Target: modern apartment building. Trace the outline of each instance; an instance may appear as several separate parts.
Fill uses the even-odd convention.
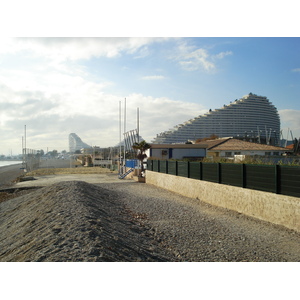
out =
[[[276,107],[265,97],[249,93],[249,94],[226,105],[219,109],[211,110],[207,113],[185,122],[176,126],[172,129],[159,134],[151,143],[158,144],[184,143],[190,140],[195,140],[209,137],[216,134],[219,138],[224,137],[232,137],[260,143],[278,145],[280,144],[280,118]]]
[[[69,136],[69,150],[72,154],[73,153],[78,150],[81,150],[83,148],[91,148],[91,146],[83,142],[79,136],[75,133],[70,133]]]

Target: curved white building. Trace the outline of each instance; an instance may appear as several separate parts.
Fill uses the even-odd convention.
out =
[[[72,154],[73,153],[78,150],[81,150],[83,148],[91,148],[91,146],[83,142],[79,136],[75,133],[70,133],[69,136],[69,150]]]
[[[172,129],[159,134],[151,143],[160,144],[185,143],[186,141],[209,137],[216,134],[219,137],[230,137],[251,139],[263,143],[279,145],[280,141],[280,118],[276,107],[265,97],[249,93],[249,94],[219,109],[211,110],[207,113],[190,120],[182,124],[177,125]]]

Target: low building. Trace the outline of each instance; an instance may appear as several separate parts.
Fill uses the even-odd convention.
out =
[[[270,145],[255,143],[247,142],[242,140],[231,138],[219,138],[221,139],[210,140],[206,140],[201,142],[194,145],[200,145],[207,146],[207,157],[215,157],[232,158],[237,155],[250,156],[280,156],[284,154],[289,151],[287,148],[279,147]]]
[[[186,158],[191,159],[201,159],[206,157],[206,152],[207,144],[150,144],[151,148],[146,151],[146,152],[147,157],[150,157],[156,159],[182,159]]]

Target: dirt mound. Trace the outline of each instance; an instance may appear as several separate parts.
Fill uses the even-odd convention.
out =
[[[0,261],[114,261],[174,261],[174,257],[165,250],[160,248],[148,229],[137,222],[133,216],[129,214],[117,193],[82,181],[66,181],[36,190],[28,194],[0,203],[0,229],[1,233],[0,242],[1,246],[0,253]]]

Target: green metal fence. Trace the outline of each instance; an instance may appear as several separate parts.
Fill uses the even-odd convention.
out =
[[[166,174],[174,175],[178,175],[177,172],[177,161],[167,161],[168,167],[168,173]]]
[[[282,167],[280,166],[277,172],[278,182],[277,181],[278,187],[278,193],[279,193],[292,196],[300,197],[300,167],[296,167],[288,166]]]
[[[277,193],[276,178],[276,165],[247,165],[247,164],[243,167],[245,167],[245,188],[253,189],[270,192]]]
[[[159,169],[161,173],[166,173],[166,174],[168,173],[168,169],[167,168],[168,164],[167,161],[159,161]]]
[[[183,161],[178,161],[177,164],[177,175],[183,177],[189,177],[189,164]]]
[[[220,172],[221,179],[220,180],[222,184],[233,185],[233,186],[244,187],[244,180],[243,182],[244,176],[244,165],[240,164],[222,164]]]
[[[223,184],[263,191],[287,195],[290,196],[300,197],[300,167],[296,166],[268,165],[237,164],[225,163],[209,163],[197,162],[162,160],[147,160],[147,169],[153,171],[177,176]]]
[[[219,164],[215,163],[202,163],[202,180],[207,181],[218,183],[219,183]]]
[[[197,179],[201,180],[202,178],[202,171],[201,164],[198,162],[189,162],[190,167],[189,172],[189,176],[190,174],[189,178],[196,179]]]

